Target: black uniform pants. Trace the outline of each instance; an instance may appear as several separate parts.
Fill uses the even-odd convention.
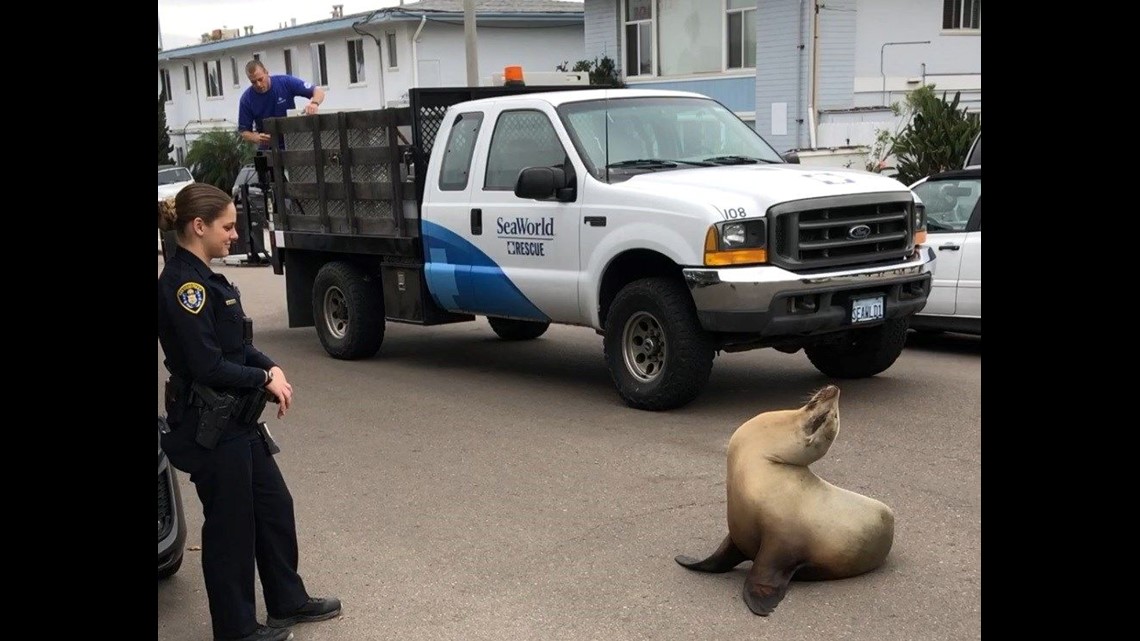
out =
[[[308,595],[298,571],[298,552],[293,501],[279,468],[255,429],[233,435],[227,434],[192,473],[190,479],[195,485],[204,510],[202,534],[202,566],[215,638],[238,638],[251,633],[257,627],[254,580],[255,559],[268,614],[280,616],[293,612],[307,601]]]

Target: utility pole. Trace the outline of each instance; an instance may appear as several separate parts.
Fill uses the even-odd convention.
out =
[[[464,26],[466,50],[466,59],[467,81],[468,86],[474,87],[479,86],[477,45],[476,34],[476,21],[475,0],[464,0],[463,4],[464,10]]]

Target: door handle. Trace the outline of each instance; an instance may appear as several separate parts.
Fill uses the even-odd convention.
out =
[[[471,230],[472,235],[482,235],[482,213],[481,209],[476,208],[471,210],[470,214]]]
[[[961,245],[956,244],[946,244],[938,247],[939,250],[959,250]]]
[[[592,226],[598,227],[602,227],[606,226],[606,216],[585,216],[583,219],[585,224]]]

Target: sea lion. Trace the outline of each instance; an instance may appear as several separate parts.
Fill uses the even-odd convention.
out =
[[[743,423],[733,434],[728,444],[726,489],[728,535],[712,555],[703,560],[681,555],[674,558],[680,565],[699,572],[725,573],[747,559],[754,560],[744,584],[743,598],[753,613],[767,617],[784,597],[793,574],[796,579],[821,580],[851,577],[873,570],[884,562],[893,543],[894,515],[890,508],[879,501],[835,486],[813,474],[807,466],[825,455],[839,431],[839,388],[830,384],[816,392],[806,405],[798,409],[764,412]]]

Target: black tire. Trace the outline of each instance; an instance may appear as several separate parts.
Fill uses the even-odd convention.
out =
[[[492,329],[501,339],[510,341],[531,340],[539,337],[545,333],[550,326],[550,322],[532,321],[492,317],[488,317],[488,321]]]
[[[812,364],[825,375],[836,378],[866,378],[883,372],[895,362],[905,348],[909,318],[889,320],[876,327],[848,331],[839,341],[805,347],[805,352]]]
[[[162,580],[173,576],[180,568],[183,561],[184,555],[180,554],[173,564],[159,571],[158,572],[158,580]]]
[[[358,268],[346,262],[330,262],[321,267],[314,281],[312,300],[314,320],[320,342],[328,354],[335,358],[349,360],[372,357],[380,348],[385,334],[385,321],[383,292],[379,279],[366,274]]]
[[[684,405],[696,398],[707,384],[711,371],[714,354],[711,338],[700,325],[691,296],[682,283],[672,279],[655,277],[634,281],[620,291],[611,305],[605,322],[604,355],[612,379],[620,396],[632,408],[654,411],[673,409]]]

